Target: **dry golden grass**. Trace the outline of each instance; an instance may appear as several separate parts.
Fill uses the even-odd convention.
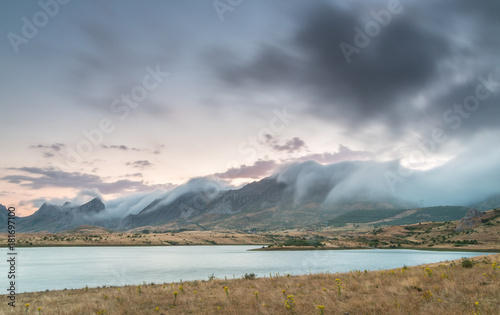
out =
[[[500,254],[472,258],[476,263],[471,269],[463,268],[460,261],[433,264],[415,267],[373,272],[356,271],[339,274],[317,274],[301,276],[290,276],[282,275],[264,278],[202,281],[197,281],[159,285],[128,286],[120,288],[98,288],[17,294],[17,312],[12,310],[6,303],[7,298],[3,296],[4,303],[0,304],[0,312],[7,314],[25,314],[25,304],[29,303],[27,314],[231,314],[343,314],[347,312],[351,314],[499,314],[500,298],[500,269],[493,261],[500,263]]]
[[[273,243],[263,234],[257,234],[243,233],[235,231],[187,231],[172,233],[159,233],[105,232],[97,227],[93,227],[78,233],[16,233],[17,247],[56,246],[159,246],[182,245],[245,245],[264,244]],[[7,234],[3,233],[0,238],[0,246],[6,246],[8,240]]]

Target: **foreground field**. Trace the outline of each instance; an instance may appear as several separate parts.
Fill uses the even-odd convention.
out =
[[[360,271],[338,274],[316,274],[301,276],[277,275],[268,275],[264,278],[254,278],[250,274],[244,279],[212,279],[208,281],[199,281],[165,284],[153,284],[137,286],[95,288],[18,294],[15,311],[7,305],[7,297],[3,296],[0,312],[7,314],[190,314],[343,314],[347,313],[352,314],[497,314],[500,306],[500,270],[498,264],[500,260],[500,254],[476,257],[470,260],[461,260],[407,268],[403,266],[399,269],[372,272]]]

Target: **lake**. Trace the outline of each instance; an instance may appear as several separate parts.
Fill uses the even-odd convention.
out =
[[[402,267],[482,255],[488,253],[474,252],[421,251],[400,249],[336,250],[286,251],[247,251],[261,246],[186,246],[140,247],[57,247],[17,248],[16,281],[18,293],[59,289],[81,288],[85,287],[134,285],[144,283],[160,283],[184,280],[207,280],[212,274],[219,278],[238,278],[247,273],[254,273],[260,277],[275,273],[295,275],[324,272],[346,272],[352,270],[376,270]],[[0,266],[3,271],[3,286],[7,289],[7,249],[3,247],[2,251],[4,259],[0,259]]]

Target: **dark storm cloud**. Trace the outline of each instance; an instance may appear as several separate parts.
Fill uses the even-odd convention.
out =
[[[428,128],[423,137],[430,139],[434,128],[440,128],[448,139],[459,139],[464,143],[469,143],[482,132],[494,131],[499,129],[498,119],[500,116],[500,72],[492,76],[493,80],[489,90],[481,82],[483,79],[488,80],[488,71],[483,75],[479,75],[480,80],[474,78],[450,90],[450,93],[438,99],[435,107],[430,110],[431,116],[436,119],[433,123],[433,128]],[[477,96],[486,98],[481,100]]]
[[[498,33],[500,29],[500,5],[492,1],[483,2],[479,5],[465,1],[449,1],[436,3],[431,1],[413,2],[401,1],[401,13],[391,15],[391,19],[386,26],[381,26],[378,35],[372,37],[368,45],[352,55],[350,64],[339,46],[343,42],[355,46],[356,27],[364,31],[367,22],[375,20],[370,11],[387,10],[387,2],[380,1],[368,4],[357,2],[346,7],[316,3],[308,13],[298,18],[295,33],[282,41],[273,45],[263,44],[254,57],[243,61],[236,58],[226,64],[214,63],[218,77],[232,88],[254,89],[260,93],[269,93],[281,88],[308,104],[306,112],[337,123],[350,131],[363,129],[372,123],[383,124],[388,132],[386,136],[399,137],[404,136],[406,132],[426,130],[435,123],[441,123],[446,106],[451,106],[461,90],[457,85],[464,85],[474,90],[476,76],[494,73],[494,77],[500,78],[498,69],[500,44]],[[412,100],[421,95],[426,97],[427,104],[421,107],[413,105]],[[482,115],[493,117],[498,114],[498,107],[489,106]],[[491,119],[486,121],[488,126],[498,128]],[[470,76],[464,80],[464,74]],[[466,81],[457,84],[457,80]],[[472,123],[469,128],[477,126]]]
[[[332,8],[323,8],[311,15],[292,43],[302,49],[308,54],[306,80],[311,87],[326,100],[333,100],[333,102],[319,102],[320,112],[338,115],[339,111],[348,117],[364,120],[379,116],[386,115],[391,111],[398,111],[397,106],[403,97],[426,86],[436,73],[438,62],[445,57],[450,47],[445,39],[421,29],[413,19],[393,16],[389,25],[379,33],[359,55],[352,56],[352,62],[348,63],[339,46],[342,41],[354,44],[353,39],[355,35],[353,28],[357,26],[362,28],[364,24],[361,20],[351,13]]]
[[[28,173],[28,175],[10,175],[2,177],[0,180],[15,184],[32,189],[42,189],[46,187],[52,187],[71,188],[89,190],[95,189],[104,194],[108,194],[121,193],[127,191],[150,191],[167,187],[171,187],[168,185],[148,185],[142,181],[119,180],[112,182],[106,182],[100,177],[95,175],[85,174],[77,172],[67,172],[59,171],[53,168],[22,167],[20,168],[7,168],[10,170],[18,171],[24,173]]]

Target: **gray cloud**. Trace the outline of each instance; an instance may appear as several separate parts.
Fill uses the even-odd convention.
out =
[[[260,94],[278,90],[283,91],[307,104],[306,112],[337,124],[350,132],[366,130],[374,126],[380,127],[377,132],[385,138],[400,138],[417,133],[423,134],[434,127],[443,125],[442,115],[452,104],[463,100],[464,92],[473,94],[478,75],[486,76],[492,72],[500,82],[499,56],[500,42],[497,36],[500,30],[500,20],[493,18],[500,15],[500,5],[492,1],[484,2],[477,6],[467,1],[415,2],[402,1],[403,13],[391,16],[391,22],[381,30],[360,53],[351,55],[352,62],[348,63],[339,46],[342,41],[354,45],[355,27],[364,28],[367,20],[373,20],[369,10],[379,11],[386,8],[386,2],[372,2],[368,4],[356,0],[348,5],[317,3],[311,5],[306,13],[295,17],[296,31],[272,45],[263,43],[253,58],[241,59],[234,57],[227,63],[213,63],[217,75],[227,86],[247,91],[256,91]],[[500,108],[495,105],[499,98],[497,93],[484,102],[477,119],[470,120],[462,132],[479,131],[485,128],[500,128],[494,120],[500,113]],[[414,100],[421,97],[425,104],[415,105]]]
[[[334,163],[349,160],[366,160],[374,157],[374,153],[367,151],[358,151],[352,150],[348,147],[341,144],[340,143],[338,151],[333,153],[329,152],[309,154],[293,160],[298,161],[305,161],[312,160],[321,163]]]
[[[43,145],[41,144],[29,146],[30,149],[35,149],[40,150],[45,158],[51,158],[55,156],[60,153],[60,152],[65,146],[65,144],[59,143],[55,143],[51,145]]]
[[[367,151],[360,151],[352,150],[346,146],[340,144],[337,152],[329,152],[308,154],[300,157],[287,160],[287,163],[297,163],[311,161],[326,164],[335,163],[343,161],[356,160],[366,160],[374,158],[374,153]],[[284,167],[274,160],[258,160],[252,165],[242,165],[239,167],[231,168],[224,172],[213,174],[216,177],[230,180],[240,178],[260,179],[270,175],[277,169]],[[288,146],[283,146],[282,150],[288,150],[297,149],[292,145],[295,143],[294,139],[298,139],[302,143],[304,142],[297,138],[287,141]],[[266,138],[269,142],[276,141],[271,135],[267,135]],[[297,147],[301,147],[306,144],[302,144]]]
[[[131,166],[135,168],[143,169],[148,168],[153,166],[155,164],[153,164],[147,160],[136,160],[138,161],[131,162],[127,162],[126,164],[127,166]]]
[[[294,137],[293,139],[288,140],[285,144],[281,145],[277,144],[277,141],[270,142],[273,143],[272,148],[277,151],[284,151],[288,153],[292,153],[296,151],[300,151],[306,144],[303,140],[298,137]]]
[[[124,151],[132,150],[133,151],[140,151],[140,149],[134,148],[129,148],[128,146],[122,145],[101,145],[102,148],[107,149],[116,149]]]
[[[88,49],[75,51],[69,56],[74,59],[73,66],[67,70],[65,85],[72,98],[77,100],[79,105],[102,111],[106,114],[112,114],[110,106],[114,99],[119,98],[123,95],[130,94],[131,89],[139,84],[146,73],[145,69],[148,65],[154,68],[158,63],[165,72],[173,60],[173,47],[167,47],[163,41],[151,41],[146,45],[153,45],[157,49],[152,49],[147,52],[137,49],[144,40],[144,36],[135,36],[130,39],[131,33],[124,32],[125,28],[120,28],[113,24],[113,16],[107,16],[105,21],[101,16],[100,20],[93,23],[86,21],[77,21],[76,25],[81,39]],[[168,111],[164,102],[160,103],[150,96],[141,105],[141,112],[157,117],[163,117]],[[144,25],[139,22],[134,25]]]
[[[121,176],[124,177],[143,177],[143,174],[141,173],[134,173],[132,174],[128,174]]]
[[[222,173],[217,173],[212,176],[214,176],[223,179],[227,179],[229,180],[239,178],[243,178],[260,179],[271,174],[273,170],[277,167],[277,163],[272,160],[257,160],[254,164],[249,166],[243,165],[237,168],[231,168],[226,171]]]
[[[77,172],[64,172],[51,167],[47,168],[27,167],[9,168],[8,169],[30,174],[28,175],[9,175],[0,178],[0,180],[15,184],[32,189],[42,189],[48,187],[52,187],[71,188],[83,190],[90,190],[97,189],[100,193],[105,194],[123,193],[129,191],[151,191],[155,189],[167,189],[172,187],[172,184],[158,185],[148,185],[142,181],[120,180],[112,182],[106,182],[100,177],[96,175],[85,174]]]
[[[51,145],[44,145],[38,144],[40,145],[34,145],[30,146],[30,148],[37,149],[50,149],[59,152],[65,145],[61,143],[55,143]]]

